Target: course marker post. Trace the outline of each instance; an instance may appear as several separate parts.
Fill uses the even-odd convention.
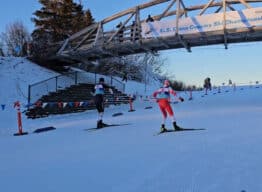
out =
[[[23,132],[22,125],[22,120],[20,108],[20,102],[18,101],[17,100],[14,104],[14,108],[18,109],[17,110],[17,115],[18,129],[18,133],[15,133],[14,136],[18,136],[25,135],[29,134],[27,132]]]
[[[135,111],[133,108],[133,97],[131,96],[130,95],[129,100],[130,110],[127,112],[131,112]]]

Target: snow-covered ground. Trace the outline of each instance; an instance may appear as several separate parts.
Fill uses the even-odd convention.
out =
[[[129,125],[108,128],[92,132],[85,131],[85,129],[96,127],[97,111],[88,111],[76,114],[58,115],[40,119],[28,119],[23,115],[23,129],[30,133],[26,136],[14,137],[13,133],[17,132],[16,117],[16,112],[11,105],[12,100],[18,100],[15,96],[19,93],[11,91],[3,81],[8,81],[11,88],[13,83],[8,75],[5,80],[1,79],[1,98],[6,98],[7,104],[5,110],[0,110],[0,149],[1,153],[0,160],[0,189],[5,192],[24,191],[51,192],[93,191],[98,192],[157,192],[161,191],[170,192],[255,192],[262,191],[261,177],[262,173],[262,154],[261,150],[262,142],[262,117],[262,87],[257,88],[253,87],[237,87],[236,92],[231,88],[223,88],[219,94],[215,89],[205,97],[201,97],[202,93],[193,93],[193,100],[188,102],[188,95],[180,93],[186,99],[184,103],[172,104],[177,121],[180,126],[190,128],[203,128],[206,130],[169,133],[157,136],[153,135],[160,130],[161,116],[157,104],[152,101],[145,101],[137,99],[134,104],[135,112],[128,112],[129,105],[113,106],[106,108],[104,122],[109,123],[129,123]],[[36,134],[32,131],[47,126],[53,126],[58,129],[52,131]],[[123,116],[111,117],[115,112],[123,112]],[[1,78],[7,73],[1,67]],[[169,120],[166,126],[172,128]],[[13,96],[4,97],[12,92]],[[18,71],[13,79],[20,75]],[[144,109],[150,105],[154,108]]]

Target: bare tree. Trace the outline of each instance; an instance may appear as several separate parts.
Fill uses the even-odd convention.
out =
[[[162,78],[163,78],[164,74],[163,69],[165,66],[165,59],[158,55],[157,55],[150,53],[147,53],[143,54],[133,55],[129,57],[127,63],[133,64],[133,66],[136,66],[140,70],[135,74],[141,76],[141,81],[145,83],[148,83],[149,79],[153,79],[158,80]]]
[[[150,53],[143,54],[136,54],[127,56],[102,59],[98,61],[94,65],[90,64],[85,64],[77,67],[83,68],[82,69],[98,73],[103,73],[101,74],[123,77],[125,74],[127,77],[127,79],[142,82],[146,84],[150,83],[152,79],[157,80],[152,82],[157,82],[158,80],[165,79],[167,74],[165,73],[163,69],[165,66],[165,59],[158,55]]]
[[[7,26],[6,31],[5,33],[2,33],[2,41],[4,42],[9,55],[18,56],[26,56],[27,52],[23,49],[28,42],[29,44],[30,39],[30,35],[28,31],[21,21],[17,21]]]

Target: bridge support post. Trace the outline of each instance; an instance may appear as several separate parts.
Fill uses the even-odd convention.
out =
[[[225,49],[228,49],[227,40],[226,24],[226,0],[223,0],[223,25],[224,37],[224,41]]]

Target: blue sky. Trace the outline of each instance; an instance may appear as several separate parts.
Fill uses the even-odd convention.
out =
[[[227,83],[229,79],[237,83],[247,83],[257,81],[262,81],[261,49],[262,45],[259,41],[254,43],[230,44],[228,50],[225,50],[223,45],[209,46],[196,48],[192,48],[192,52],[190,53],[183,49],[163,51],[161,54],[166,59],[166,70],[173,73],[177,80],[183,81],[187,84],[191,84],[202,85],[204,77],[210,76],[213,84],[220,85],[224,82]],[[2,3],[0,14],[0,32],[4,32],[6,25],[18,20],[23,22],[26,27],[31,31],[33,30],[34,26],[31,20],[33,12],[41,7],[37,0],[28,0],[24,1],[18,0],[9,0]],[[84,7],[90,9],[96,21],[101,20],[116,13],[149,1],[150,0],[127,0],[123,1],[117,0],[82,0]],[[150,13],[155,14],[161,13],[161,7],[157,7],[150,10],[146,10]],[[185,4],[191,4],[192,5],[199,4],[199,0],[184,0]],[[207,0],[201,0],[201,2],[206,3],[209,1]]]

